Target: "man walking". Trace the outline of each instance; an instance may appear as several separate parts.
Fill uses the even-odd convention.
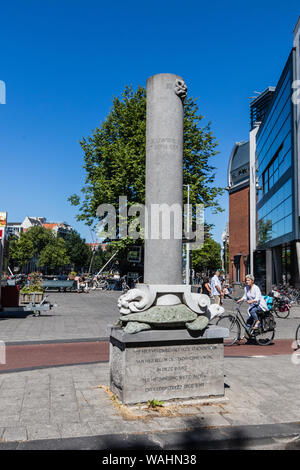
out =
[[[221,283],[219,278],[220,276],[220,272],[221,271],[217,270],[211,280],[211,293],[215,300],[215,303],[219,304],[217,305],[222,305],[222,299],[223,295]]]

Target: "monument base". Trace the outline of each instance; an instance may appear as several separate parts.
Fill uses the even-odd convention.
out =
[[[120,327],[112,327],[110,337],[110,389],[123,404],[135,404],[155,400],[164,401],[180,399],[224,397],[224,372],[223,368],[224,354],[223,338],[228,334],[228,329],[211,326],[204,331],[191,333],[184,329],[143,331],[135,334],[128,334]]]

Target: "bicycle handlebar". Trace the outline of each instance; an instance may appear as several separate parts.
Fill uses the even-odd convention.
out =
[[[240,299],[230,296],[232,295],[227,294],[227,298],[228,297],[236,302]]]

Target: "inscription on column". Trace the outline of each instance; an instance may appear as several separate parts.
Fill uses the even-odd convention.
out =
[[[129,394],[137,394],[144,397],[145,400],[151,398],[163,398],[169,396],[169,392],[173,392],[174,398],[197,396],[207,396],[208,387],[211,390],[209,394],[222,395],[224,390],[223,359],[223,344],[203,345],[193,345],[140,348],[127,349],[126,381]],[[214,393],[211,393],[212,386]]]
[[[165,138],[149,138],[147,142],[147,151],[153,150],[158,151],[163,150],[161,151],[166,151],[168,152],[178,150],[179,146],[179,143],[177,139],[164,137]]]

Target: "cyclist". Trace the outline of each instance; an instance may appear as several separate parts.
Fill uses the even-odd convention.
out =
[[[247,322],[246,323],[249,330],[251,327],[251,325],[254,325],[252,329],[255,330],[260,327],[260,321],[258,317],[258,312],[263,311],[268,311],[268,307],[264,299],[258,286],[254,282],[254,275],[248,274],[245,279],[246,284],[244,294],[242,298],[237,301],[238,302],[246,301],[249,305]]]

